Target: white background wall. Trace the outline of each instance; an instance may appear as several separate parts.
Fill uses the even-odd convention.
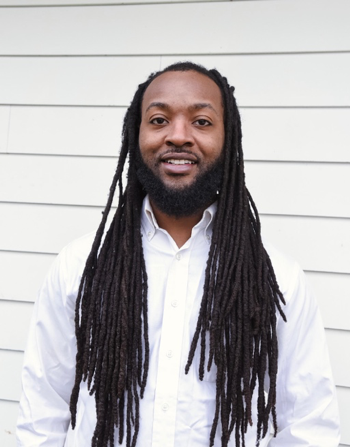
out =
[[[0,0],[0,446],[15,447],[14,434],[20,388],[20,371],[33,302],[45,274],[56,253],[69,241],[96,228],[105,203],[119,148],[122,117],[136,87],[150,73],[178,60],[191,60],[221,70],[236,87],[236,95],[242,114],[248,185],[262,215],[264,233],[277,246],[300,261],[315,289],[324,319],[342,418],[342,446],[350,445],[350,162],[350,2],[346,0],[276,0],[175,2],[158,3],[145,0],[129,2],[78,0]]]

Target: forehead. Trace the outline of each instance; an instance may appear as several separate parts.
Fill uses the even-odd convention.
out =
[[[221,92],[217,84],[208,77],[191,69],[190,71],[170,71],[162,74],[155,78],[147,88],[144,94],[142,104],[142,113],[144,113],[148,106],[154,102],[159,102],[179,107],[189,107],[194,104],[201,104],[199,103],[209,104],[221,115],[223,114],[222,97]]]

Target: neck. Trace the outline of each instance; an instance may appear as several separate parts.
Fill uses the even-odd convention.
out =
[[[204,210],[201,210],[194,214],[190,216],[182,217],[170,216],[164,213],[151,201],[152,209],[158,224],[160,228],[166,230],[173,239],[179,248],[181,248],[191,236],[192,228],[201,220]]]

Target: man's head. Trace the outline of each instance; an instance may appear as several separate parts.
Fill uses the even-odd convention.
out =
[[[222,182],[223,159],[222,154],[224,142],[224,115],[221,92],[217,84],[208,77],[193,70],[186,71],[168,71],[156,77],[147,88],[143,96],[141,111],[141,122],[139,134],[139,148],[137,168],[138,179],[157,207],[164,213],[178,217],[194,214],[214,201]]]

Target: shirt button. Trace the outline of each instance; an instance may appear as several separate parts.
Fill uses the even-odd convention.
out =
[[[206,236],[208,241],[210,241],[211,237],[208,233],[207,236]]]
[[[178,301],[177,300],[173,300],[171,303],[172,307],[177,307],[178,305]]]
[[[173,356],[172,350],[168,350],[166,354],[167,357],[170,358]]]
[[[162,409],[165,413],[169,408],[169,405],[167,403],[163,403],[162,405]]]
[[[148,234],[148,237],[150,237],[152,236],[152,232],[148,232],[147,236]]]
[[[176,259],[179,260],[181,259],[181,254],[179,253],[176,254]]]

